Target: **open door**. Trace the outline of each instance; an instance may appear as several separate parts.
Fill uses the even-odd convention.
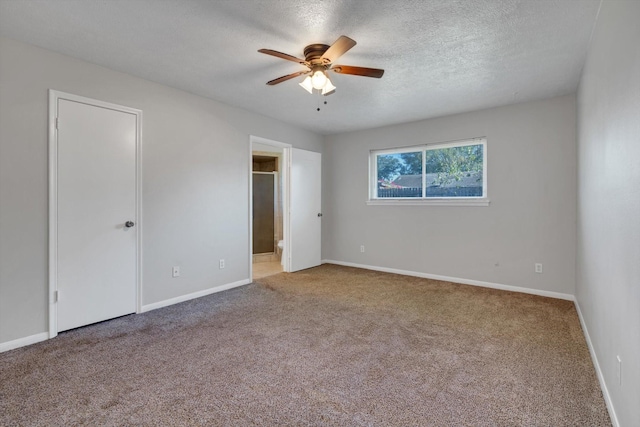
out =
[[[291,153],[290,208],[290,242],[288,254],[290,258],[289,271],[293,272],[321,265],[321,224],[322,220],[321,205],[321,154],[314,152],[293,148]]]

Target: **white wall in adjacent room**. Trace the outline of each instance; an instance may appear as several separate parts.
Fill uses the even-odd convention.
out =
[[[576,188],[576,139],[575,96],[570,95],[550,99],[327,137],[325,149],[323,240],[323,259],[532,289],[545,292],[573,295],[575,283]],[[475,137],[487,137],[488,195],[491,201],[490,206],[367,206],[370,150],[468,139]],[[543,263],[543,274],[534,273],[534,263]],[[365,245],[365,253],[360,252],[360,245]]]
[[[142,146],[143,202],[143,277],[142,304],[147,305],[232,283],[249,278],[249,136],[254,135],[291,144],[295,147],[322,152],[323,140],[320,136],[271,119],[181,91],[45,50],[6,39],[0,40],[0,344],[43,333],[48,330],[48,169],[48,90],[52,89],[143,110]],[[171,279],[171,266],[181,266],[181,278]],[[220,271],[217,261],[223,257],[227,267]]]
[[[605,397],[609,398],[620,426],[637,426],[640,422],[640,24],[640,1],[603,1],[578,92],[578,230],[576,298],[592,343],[604,384]],[[622,359],[621,374],[619,379],[617,356]]]

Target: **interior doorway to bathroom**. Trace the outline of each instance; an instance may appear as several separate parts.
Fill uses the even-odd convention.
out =
[[[252,165],[252,273],[253,279],[269,276],[284,271],[284,260],[283,256],[284,248],[284,205],[285,201],[283,195],[285,189],[284,182],[284,152],[285,148],[253,141],[251,150]]]
[[[294,148],[291,145],[251,135],[250,139],[249,160],[250,165],[249,212],[249,278],[254,279],[281,272],[294,272],[321,265],[321,226],[322,222],[321,201],[321,153]],[[257,221],[253,202],[269,206],[273,204],[273,220],[268,214]],[[263,175],[255,181],[256,186],[262,185],[269,194],[273,187],[273,200],[268,194],[265,201],[257,201],[259,190],[254,190],[254,176]],[[261,223],[267,223],[267,231],[260,231]],[[258,184],[257,180],[265,180]]]

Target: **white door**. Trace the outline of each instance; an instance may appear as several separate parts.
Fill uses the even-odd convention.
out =
[[[321,153],[292,148],[290,188],[291,186],[290,209],[291,236],[290,253],[290,271],[292,272],[320,265],[321,257]]]
[[[137,115],[131,113],[66,99],[59,98],[57,106],[58,115],[57,150],[57,330],[62,331],[135,312],[136,308],[137,281],[136,174]]]

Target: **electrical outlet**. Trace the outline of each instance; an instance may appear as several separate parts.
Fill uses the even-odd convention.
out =
[[[360,252],[363,253],[365,252],[365,247],[366,246],[362,245],[360,247]]]
[[[174,266],[172,269],[172,277],[174,277],[175,278],[180,276],[180,267],[178,266]]]
[[[543,274],[543,265],[540,263],[536,263],[535,266],[535,273],[541,274],[542,272]]]
[[[621,358],[618,354],[616,357],[617,361],[617,377],[619,385],[622,385],[622,376],[621,365],[622,363]]]
[[[225,267],[225,261],[224,259],[220,259],[219,262],[219,269],[224,269]]]

